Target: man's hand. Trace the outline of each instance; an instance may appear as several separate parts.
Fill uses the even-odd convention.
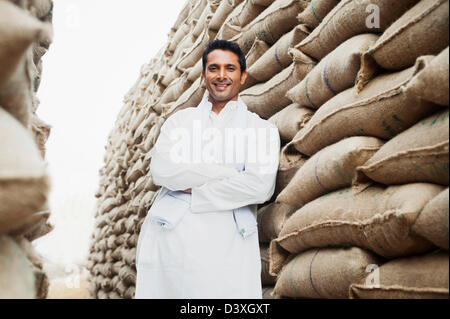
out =
[[[182,191],[189,194],[191,194],[191,191],[193,190],[189,189],[187,189],[185,190]]]

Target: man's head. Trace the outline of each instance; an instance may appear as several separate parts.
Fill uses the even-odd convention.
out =
[[[213,103],[225,103],[231,100],[237,100],[240,88],[245,82],[247,76],[245,56],[239,46],[232,42],[224,40],[215,40],[209,43],[203,54],[203,69],[202,74],[205,80],[208,91]]]

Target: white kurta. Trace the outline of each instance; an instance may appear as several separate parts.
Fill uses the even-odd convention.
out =
[[[197,108],[189,108],[179,111],[166,120],[161,129],[161,133],[152,151],[152,160],[150,169],[154,183],[163,186],[155,202],[164,198],[174,202],[170,207],[186,211],[174,228],[168,229],[150,221],[149,214],[144,221],[139,238],[137,253],[137,267],[136,298],[262,298],[261,279],[261,266],[258,237],[257,232],[245,238],[237,231],[232,209],[250,205],[256,214],[256,205],[268,201],[274,192],[280,146],[279,135],[264,139],[264,135],[255,135],[259,142],[265,145],[267,162],[247,160],[244,172],[239,172],[236,168],[240,163],[219,162],[213,163],[198,162],[180,163],[174,159],[172,151],[174,146],[173,132],[181,128],[193,134],[195,143],[195,124],[200,122],[206,127],[213,127],[222,130],[232,125],[232,121],[242,100],[228,103],[218,115],[211,111],[211,105],[205,96],[201,105],[210,107],[206,117],[200,114]],[[276,127],[252,112],[245,110],[248,120],[246,125],[250,128],[273,132]],[[192,196],[176,191],[192,188]],[[227,152],[231,152],[220,142]],[[249,141],[251,147],[255,141]]]

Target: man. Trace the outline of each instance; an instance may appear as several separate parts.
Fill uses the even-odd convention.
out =
[[[245,104],[239,97],[239,91],[247,76],[245,57],[238,45],[225,40],[215,40],[209,44],[204,52],[202,74],[207,90],[201,103],[197,106],[178,111],[166,120],[152,152],[150,171],[155,184],[162,186],[142,226],[137,249],[137,271],[136,298],[262,298],[260,275],[261,267],[256,220],[256,205],[268,201],[274,192],[280,146],[279,134],[276,127],[248,110]]]

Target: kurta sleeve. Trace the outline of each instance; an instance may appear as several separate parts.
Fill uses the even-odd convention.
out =
[[[235,169],[214,164],[185,162],[181,162],[171,154],[171,150],[181,141],[176,139],[182,133],[186,134],[185,138],[192,139],[191,131],[181,124],[186,121],[186,109],[176,113],[167,119],[161,128],[160,134],[151,152],[152,158],[151,157],[150,171],[153,180],[156,185],[165,187],[173,191],[180,190],[184,190],[205,184],[213,179],[221,179],[239,175],[238,171]],[[187,143],[190,140],[183,140]]]
[[[271,125],[269,137],[265,139],[267,153],[263,162],[258,156],[256,161],[251,161],[247,160],[245,171],[241,172],[234,176],[208,182],[203,185],[192,188],[191,209],[192,213],[199,213],[213,211],[221,211],[230,210],[249,205],[263,203],[270,199],[274,192],[279,161],[280,139],[277,128]],[[263,143],[260,139],[257,143]]]

